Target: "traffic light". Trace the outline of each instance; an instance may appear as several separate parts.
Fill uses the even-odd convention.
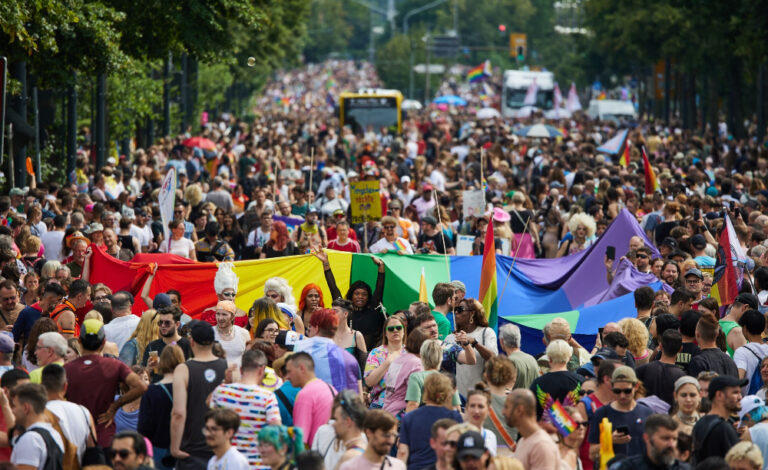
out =
[[[503,35],[506,31],[506,25],[500,23],[498,27],[499,33]]]
[[[509,50],[510,56],[514,57],[517,62],[520,63],[525,61],[527,54],[527,35],[524,33],[511,33],[510,36]]]
[[[516,51],[516,57],[517,61],[522,62],[525,60],[525,50],[523,46],[517,46]]]

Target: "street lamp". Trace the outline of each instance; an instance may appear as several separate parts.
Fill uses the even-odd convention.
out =
[[[411,17],[422,12],[436,7],[448,1],[449,0],[435,0],[435,1],[423,6],[410,11],[404,16],[403,23],[403,32],[407,37],[408,33],[408,22]],[[413,69],[414,65],[413,49],[411,46],[409,65],[409,99],[413,99],[414,77],[414,73]]]

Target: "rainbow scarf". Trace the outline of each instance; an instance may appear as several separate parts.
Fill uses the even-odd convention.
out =
[[[552,423],[563,437],[566,437],[577,429],[578,425],[572,417],[568,413],[560,402],[559,400],[555,400],[551,407],[546,411]]]

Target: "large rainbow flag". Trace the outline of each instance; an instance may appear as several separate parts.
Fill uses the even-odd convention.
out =
[[[480,285],[478,297],[483,306],[488,323],[497,329],[498,323],[497,313],[498,301],[497,272],[496,265],[496,252],[493,225],[493,221],[491,217],[486,233],[486,237],[484,243],[484,250],[482,263]]]
[[[624,209],[606,231],[590,248],[574,255],[553,259],[518,259],[514,264],[511,256],[496,255],[487,259],[489,275],[510,279],[497,292],[498,325],[512,321],[520,326],[526,351],[533,353],[543,350],[540,331],[550,319],[559,316],[568,320],[577,339],[586,347],[593,344],[598,328],[608,322],[635,315],[633,291],[647,284],[658,290],[661,285],[652,274],[642,274],[620,261],[612,285],[606,282],[604,256],[607,246],[615,246],[618,260],[628,251],[628,239],[637,234],[651,246],[633,215]],[[91,283],[103,282],[113,290],[129,290],[135,297],[134,313],[139,314],[147,308],[138,296],[149,275],[151,263],[158,263],[158,269],[150,290],[150,297],[173,288],[181,291],[183,308],[193,317],[217,303],[212,281],[218,268],[215,263],[196,263],[172,255],[158,254],[139,254],[130,262],[120,261],[96,250],[91,260]],[[377,256],[385,262],[386,272],[383,304],[389,314],[399,309],[407,309],[410,303],[419,299],[422,266],[428,293],[439,282],[462,281],[467,287],[467,296],[481,299],[481,283],[485,256],[450,256],[447,264],[445,257],[422,254],[402,255],[388,253]],[[297,302],[303,287],[310,282],[322,287],[326,306],[331,302],[320,261],[310,254],[275,259],[240,261],[234,263],[234,272],[240,279],[236,302],[239,308],[248,311],[254,301],[263,296],[264,281],[274,276],[284,277],[292,287]],[[362,280],[374,286],[378,269],[368,254],[355,254],[329,251],[329,261],[341,292],[345,293],[352,281]]]

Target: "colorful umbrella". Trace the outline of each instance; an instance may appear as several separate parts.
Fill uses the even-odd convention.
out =
[[[562,137],[562,133],[556,128],[552,126],[543,124],[534,124],[536,125],[528,126],[524,127],[515,132],[520,136],[532,138],[549,138]]]
[[[435,104],[443,104],[455,106],[466,106],[467,102],[464,99],[454,95],[445,95],[437,98],[432,102]]]
[[[196,137],[192,137],[182,142],[182,145],[189,147],[195,147],[206,150],[215,150],[216,146],[214,142],[207,138],[198,136]]]

